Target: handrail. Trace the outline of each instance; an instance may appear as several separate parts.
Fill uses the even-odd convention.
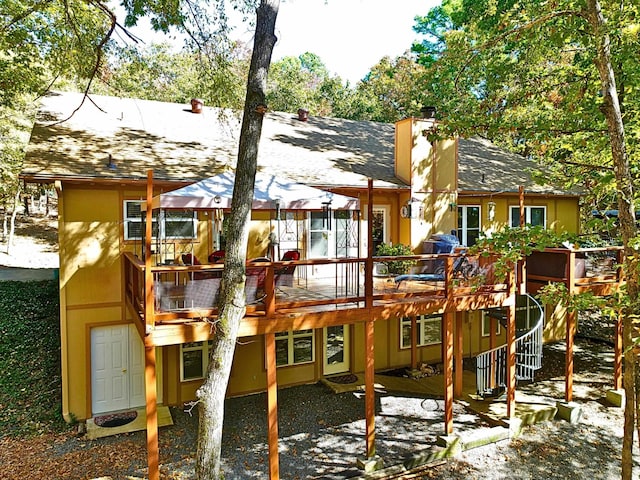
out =
[[[542,367],[542,335],[544,323],[544,312],[541,305],[534,297],[527,293],[526,295],[532,300],[538,308],[539,315],[536,323],[533,328],[523,335],[517,338],[515,347],[516,353],[516,380],[533,380],[535,371]],[[485,396],[506,385],[507,365],[506,359],[507,345],[505,344],[476,355],[476,375],[477,393],[481,396]]]

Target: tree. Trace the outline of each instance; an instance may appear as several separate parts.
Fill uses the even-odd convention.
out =
[[[167,43],[160,43],[141,48],[137,45],[112,45],[108,61],[100,69],[100,82],[95,82],[91,91],[98,93],[114,93],[130,97],[177,103],[189,103],[191,98],[200,98],[207,105],[238,110],[242,108],[245,96],[244,82],[246,78],[249,64],[249,54],[242,44],[234,43],[225,58],[220,57],[214,62],[202,61],[202,53],[186,47],[179,51]]]
[[[357,89],[360,94],[371,100],[363,105],[369,105],[373,108],[368,112],[370,120],[384,122],[394,122],[413,115],[419,115],[423,96],[421,90],[422,86],[425,81],[424,76],[425,72],[424,67],[417,63],[411,55],[407,54],[396,58],[384,57],[378,62],[358,85]]]
[[[244,288],[246,253],[257,163],[258,148],[263,120],[266,109],[265,98],[267,75],[276,38],[274,33],[279,4],[279,0],[261,0],[257,13],[255,40],[247,84],[247,93],[242,124],[231,212],[228,225],[228,240],[226,245],[225,268],[223,273],[220,312],[216,327],[207,376],[197,393],[200,415],[196,469],[197,479],[204,480],[224,478],[221,471],[220,454],[224,413],[224,401],[240,323],[245,313],[245,292]]]
[[[445,0],[437,12],[420,18],[417,30],[430,36],[423,44],[414,47],[432,80],[425,84],[428,99],[439,100],[438,106],[445,124],[444,133],[482,134],[519,152],[538,158],[547,181],[553,179],[566,188],[583,186],[590,195],[586,200],[596,206],[602,201],[614,199],[620,212],[619,223],[625,254],[626,300],[621,306],[624,329],[625,360],[624,381],[626,400],[622,468],[622,477],[630,480],[632,473],[631,456],[636,404],[634,338],[637,334],[633,323],[638,307],[637,231],[634,216],[636,199],[633,185],[637,179],[638,159],[636,151],[640,102],[630,94],[640,87],[635,57],[638,47],[638,5],[600,0],[540,2]],[[625,130],[634,133],[625,137]]]

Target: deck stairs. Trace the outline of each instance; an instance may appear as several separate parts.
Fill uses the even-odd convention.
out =
[[[535,298],[527,294],[537,307],[538,317],[531,329],[522,333],[516,332],[516,381],[532,381],[536,371],[542,367],[542,336],[544,324],[544,313],[542,307]],[[477,394],[481,397],[494,397],[500,394],[506,389],[507,375],[507,346],[506,344],[476,355],[476,376]],[[499,318],[501,322],[506,323],[506,317],[502,314]]]

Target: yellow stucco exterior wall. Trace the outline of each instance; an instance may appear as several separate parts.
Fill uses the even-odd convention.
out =
[[[97,326],[124,324],[132,322],[123,302],[121,254],[126,251],[139,251],[141,244],[123,240],[123,201],[144,199],[144,191],[122,186],[108,189],[65,186],[60,194],[59,216],[62,354],[63,358],[63,411],[67,419],[82,419],[91,416],[90,329]],[[455,140],[442,140],[431,144],[423,134],[426,125],[422,119],[408,119],[399,123],[396,138],[396,175],[411,182],[411,192],[375,192],[373,203],[388,208],[390,241],[411,244],[417,252],[421,251],[423,241],[435,233],[448,233],[457,227],[457,205],[481,205],[482,231],[490,232],[509,222],[509,208],[518,205],[518,195],[457,197],[457,144]],[[262,391],[266,388],[264,337],[247,337],[238,345],[229,383],[228,395],[239,395]],[[180,345],[161,348],[161,390],[164,403],[178,405],[194,399],[200,381],[180,381]],[[382,370],[407,366],[411,360],[411,350],[400,348],[400,319],[375,321],[375,369]],[[577,200],[573,198],[526,196],[525,204],[546,207],[548,227],[557,230],[577,231],[579,223]],[[323,377],[323,331],[314,332],[315,357],[311,363],[278,368],[278,382],[280,386],[314,382]],[[482,337],[480,312],[464,314],[462,326],[464,355],[471,356],[489,348],[489,337]],[[254,213],[247,254],[249,259],[267,254],[270,229],[269,212]],[[203,262],[213,249],[211,219],[204,213],[199,213],[198,242],[177,242],[176,252],[192,250]],[[350,326],[349,370],[356,371],[364,370],[364,330],[362,322]],[[553,312],[550,316],[544,339],[563,338],[560,334],[564,327],[562,312]],[[417,348],[418,361],[437,363],[441,362],[441,344]],[[399,214],[402,206],[413,198],[421,210],[417,218],[401,218]],[[495,202],[495,218],[487,219],[488,201]],[[497,342],[504,340],[504,330]],[[362,212],[366,212],[366,204],[362,203]]]

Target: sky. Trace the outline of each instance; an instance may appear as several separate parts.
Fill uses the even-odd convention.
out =
[[[308,52],[318,55],[331,74],[338,75],[353,86],[366,75],[383,56],[394,58],[403,54],[418,37],[412,29],[415,15],[426,15],[431,7],[440,4],[438,0],[281,0],[276,25],[277,44],[274,49],[272,61],[287,56],[296,56]],[[253,30],[239,23],[232,37],[253,45]],[[149,37],[148,31],[141,27],[131,29],[146,41]],[[162,41],[159,37],[154,36],[153,41]]]
[[[419,36],[412,30],[415,15],[426,15],[431,8],[441,2],[434,0],[286,0],[281,2],[276,24],[276,34],[279,39],[274,49],[273,56],[274,61],[285,56],[297,56],[308,51],[318,55],[332,74],[336,74],[353,85],[364,77],[379,60],[386,55],[394,58],[403,54]]]

